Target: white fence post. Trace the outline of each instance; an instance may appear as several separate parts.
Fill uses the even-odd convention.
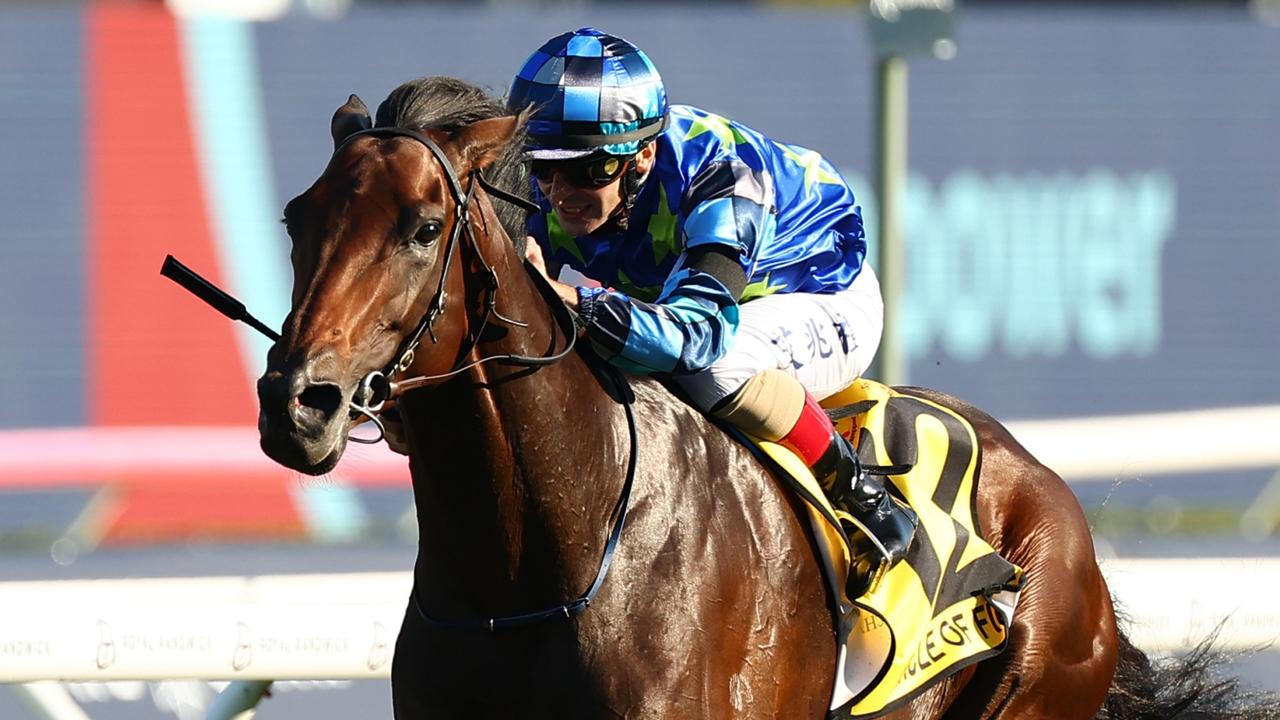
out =
[[[268,691],[272,681],[258,681],[233,681],[217,696],[206,712],[205,720],[248,720],[253,717],[255,708]]]
[[[91,720],[84,712],[70,695],[62,683],[51,681],[9,684],[10,691],[31,714],[34,720]]]

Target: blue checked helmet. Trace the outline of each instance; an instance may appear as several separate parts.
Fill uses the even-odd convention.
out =
[[[528,58],[513,81],[506,104],[513,113],[533,107],[527,126],[526,155],[533,159],[572,159],[602,152],[621,156],[634,155],[645,142],[663,130],[667,114],[666,93],[661,79],[651,60],[632,43],[587,26],[549,40]]]

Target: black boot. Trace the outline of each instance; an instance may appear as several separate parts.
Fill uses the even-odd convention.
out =
[[[851,444],[840,433],[834,433],[830,446],[813,468],[815,475],[834,504],[851,515],[855,523],[875,546],[889,567],[903,559],[910,545],[918,520],[916,513],[885,490],[883,478],[870,475],[863,469]]]

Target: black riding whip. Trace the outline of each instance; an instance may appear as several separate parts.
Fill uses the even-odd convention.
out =
[[[281,336],[249,313],[244,304],[214,285],[194,271],[182,264],[171,255],[167,255],[160,271],[162,276],[169,278],[201,299],[228,318],[246,323],[273,341],[278,341]]]
[[[281,336],[248,312],[244,304],[222,290],[177,260],[171,255],[167,255],[160,271],[162,276],[169,278],[192,293],[225,316],[233,320],[244,322],[273,341],[279,341]],[[368,439],[351,436],[350,440],[364,444],[374,444],[381,441],[387,435],[383,422],[376,413],[382,407],[380,402],[378,408],[368,408],[351,400],[349,404],[354,414],[362,415],[378,427],[379,433],[378,438]],[[394,419],[398,419],[398,408],[389,407],[381,412]],[[367,399],[360,402],[368,403]]]

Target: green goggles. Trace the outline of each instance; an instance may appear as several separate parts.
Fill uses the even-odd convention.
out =
[[[610,184],[620,176],[630,161],[610,155],[604,155],[581,160],[532,160],[530,166],[530,172],[540,183],[550,183],[557,172],[564,181],[573,186],[584,188],[598,188]]]

